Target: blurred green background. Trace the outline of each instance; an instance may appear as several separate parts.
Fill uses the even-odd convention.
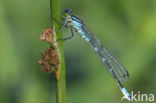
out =
[[[45,50],[48,46],[47,44],[40,41],[39,39],[39,35],[44,28],[51,27],[49,0],[0,0],[0,103],[56,103],[56,85],[54,75],[41,72],[39,64],[37,62],[41,57],[41,50]],[[156,62],[156,0],[62,0],[61,2],[62,12],[64,8],[71,8],[74,14],[81,18],[90,29],[115,56],[123,63],[130,73],[130,78],[124,85],[128,91],[134,91],[136,94],[139,90],[143,94],[156,94]],[[90,46],[75,33],[74,38],[65,42],[64,43],[64,47],[66,67],[67,93],[67,103],[120,103],[122,95],[115,81],[106,69],[102,62],[98,58]],[[63,34],[67,35],[69,30],[64,30]]]

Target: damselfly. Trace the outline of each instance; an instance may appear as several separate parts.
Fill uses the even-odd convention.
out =
[[[90,32],[81,19],[80,19],[72,14],[71,9],[65,9],[63,15],[64,13],[64,19],[62,24],[60,28],[61,31],[65,26],[66,28],[66,25],[69,29],[71,34],[71,36],[66,38],[62,38],[62,40],[66,40],[72,38],[73,36],[73,32],[72,28],[75,28],[76,32],[78,32],[79,35],[90,44],[90,45],[98,55],[100,58],[102,62],[104,62],[107,67],[107,68],[114,78],[119,86],[124,96],[123,98],[130,100],[131,100],[131,96],[130,95],[124,87],[121,82],[121,81],[125,81],[129,78],[129,74],[127,70],[125,68],[115,57],[110,54],[107,50],[95,36],[94,34]]]

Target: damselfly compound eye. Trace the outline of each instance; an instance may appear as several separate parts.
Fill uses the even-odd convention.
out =
[[[71,13],[72,10],[70,9],[65,9],[65,11],[63,12],[70,13]]]

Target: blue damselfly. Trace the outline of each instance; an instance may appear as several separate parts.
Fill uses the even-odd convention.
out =
[[[64,19],[62,24],[60,28],[61,31],[64,27],[68,27],[70,31],[71,35],[71,36],[66,38],[62,38],[62,40],[66,40],[72,38],[73,36],[73,32],[72,28],[75,28],[76,32],[78,32],[78,33],[82,38],[86,40],[98,55],[100,58],[103,63],[104,61],[104,63],[107,67],[107,68],[112,75],[116,81],[121,90],[121,92],[122,92],[124,96],[123,98],[130,100],[131,100],[131,96],[130,95],[124,87],[121,82],[122,81],[127,81],[128,77],[129,79],[129,74],[127,70],[125,68],[115,57],[111,55],[108,51],[95,36],[94,34],[90,32],[83,22],[82,20],[75,16],[71,13],[71,9],[65,9],[63,13],[64,15]]]

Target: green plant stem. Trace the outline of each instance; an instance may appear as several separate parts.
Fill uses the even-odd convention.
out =
[[[62,42],[61,40],[57,42],[58,48],[60,59],[60,65],[58,69],[55,74],[56,75],[57,89],[57,103],[65,103],[66,101],[66,88],[65,73],[65,66],[64,57],[63,44],[63,40]],[[61,12],[60,5],[60,0],[50,0],[51,16],[53,18],[58,19],[56,20],[61,21],[61,14],[60,10]],[[56,31],[60,26],[56,21],[52,19],[52,27],[55,28]],[[61,38],[62,38],[62,32],[60,31],[58,32],[56,32],[56,39]]]

